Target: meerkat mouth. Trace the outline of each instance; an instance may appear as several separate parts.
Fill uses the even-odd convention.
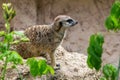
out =
[[[79,23],[76,21],[71,25],[71,27],[76,25],[77,24]]]

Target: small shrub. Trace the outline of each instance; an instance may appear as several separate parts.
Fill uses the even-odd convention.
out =
[[[13,36],[14,35],[13,32],[10,32],[10,22],[14,17],[16,15],[15,11],[12,6],[11,3],[6,3],[8,4],[4,3],[3,4],[2,6],[3,10],[3,16],[5,20],[5,25],[6,31],[0,31],[0,35],[4,40],[0,42],[0,61],[1,59],[4,63],[4,64],[1,77],[0,78],[3,80],[5,79],[5,76],[7,68],[7,64],[10,62],[12,62],[15,67],[17,64],[21,64],[22,62],[22,58],[16,51],[10,50],[11,44],[10,43],[14,41]]]
[[[91,69],[96,68],[94,69],[99,70],[101,68],[101,64],[102,62],[101,58],[103,51],[102,44],[103,46],[104,41],[104,37],[100,34],[94,34],[92,35],[91,35],[88,49],[87,50],[88,54],[87,63],[88,65]]]
[[[51,66],[47,65],[45,60],[37,60],[34,58],[30,58],[27,60],[27,64],[28,64],[30,68],[30,73],[33,74],[31,75],[35,77],[39,75],[40,76],[50,73],[53,75],[54,75],[54,70]]]

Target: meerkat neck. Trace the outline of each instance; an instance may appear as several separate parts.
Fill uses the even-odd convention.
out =
[[[61,26],[57,26],[53,24],[51,24],[52,28],[55,33],[62,34],[63,33],[64,34],[66,30],[66,28]]]

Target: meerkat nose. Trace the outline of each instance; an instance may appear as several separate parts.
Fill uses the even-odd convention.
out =
[[[75,24],[78,24],[78,22],[77,20]]]

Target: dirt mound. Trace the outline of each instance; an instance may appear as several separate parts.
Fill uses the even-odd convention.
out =
[[[42,76],[42,79],[41,80],[97,80],[100,76],[101,75],[100,72],[97,72],[88,68],[86,62],[87,56],[86,56],[83,54],[78,53],[74,52],[70,53],[72,52],[68,52],[60,46],[56,51],[56,63],[60,64],[61,68],[60,66],[60,70],[57,70],[54,76],[51,77],[50,75],[50,77]],[[23,65],[19,65],[17,66],[18,70],[17,72],[15,69],[9,68],[8,67],[7,72],[6,76],[7,74],[6,80],[19,80],[18,78],[20,73],[24,79],[25,77],[28,80],[39,80],[41,79],[39,77],[35,78],[31,76],[30,76],[29,72],[29,68],[24,64]],[[0,62],[0,64],[3,64],[3,62]],[[23,61],[26,62],[26,60]],[[19,75],[18,73],[19,70]],[[10,63],[9,65],[11,65]]]

